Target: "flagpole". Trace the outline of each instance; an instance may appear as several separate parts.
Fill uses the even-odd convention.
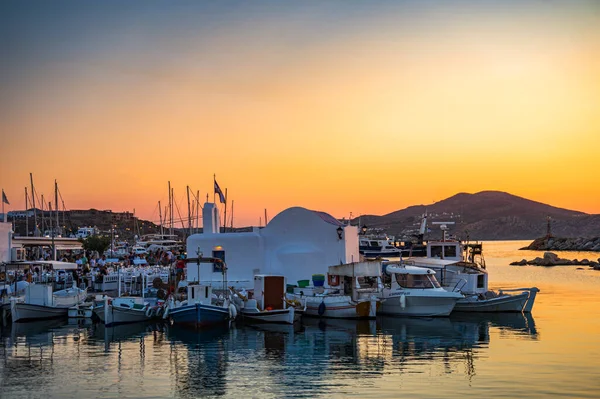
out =
[[[6,222],[6,218],[4,206],[4,202],[5,194],[3,188],[2,191],[2,208],[3,222]]]
[[[213,203],[217,204],[216,203],[216,174],[213,174]]]

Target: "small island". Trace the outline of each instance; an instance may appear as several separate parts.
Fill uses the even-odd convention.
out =
[[[576,259],[572,260],[560,258],[555,254],[551,252],[545,252],[542,258],[538,257],[532,260],[528,260],[524,259],[510,263],[510,265],[519,266],[531,265],[542,266],[576,265],[587,266],[596,270],[600,270],[600,258],[596,261],[592,261],[585,259],[580,260]]]

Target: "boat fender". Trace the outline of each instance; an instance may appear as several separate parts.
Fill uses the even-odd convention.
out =
[[[326,305],[325,305],[324,301],[322,301],[319,306],[318,309],[318,315],[321,316],[325,313],[326,309]]]
[[[163,313],[164,308],[162,307],[157,307],[155,315],[157,317],[161,317]]]
[[[231,319],[233,320],[235,319],[237,315],[237,311],[236,307],[232,304],[230,304],[229,307],[229,314]]]
[[[153,308],[149,306],[148,307],[145,313],[146,317],[151,317],[152,311],[153,313]]]
[[[400,303],[401,309],[405,309],[406,305],[406,297],[405,295],[401,295],[400,298]]]
[[[163,319],[167,319],[168,318],[170,306],[166,306],[164,310],[163,317]]]

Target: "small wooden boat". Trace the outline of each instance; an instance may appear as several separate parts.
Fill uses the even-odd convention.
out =
[[[286,281],[284,276],[270,275],[256,275],[254,278],[254,290],[249,293],[253,298],[244,298],[241,294],[237,294],[241,299],[239,314],[244,321],[252,322],[275,323],[292,324],[300,320],[303,310],[299,302],[290,301],[285,298]]]

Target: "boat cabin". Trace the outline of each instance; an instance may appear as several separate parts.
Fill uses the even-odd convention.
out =
[[[189,284],[187,287],[187,300],[189,305],[194,304],[211,305],[212,299],[212,287],[207,285],[193,284]]]
[[[460,261],[438,259],[422,258],[412,258],[404,261],[404,264],[420,267],[425,267],[434,270],[437,278],[440,283],[445,289],[453,291],[459,291],[470,294],[480,293],[484,293],[488,291],[488,275],[486,271],[476,263]]]
[[[392,264],[384,265],[385,269],[384,274],[384,286],[393,290],[428,289],[441,288],[440,284],[436,278],[436,274],[434,270],[426,268],[420,267]]]
[[[248,301],[256,300],[256,307],[260,310],[274,310],[285,309],[285,298],[286,282],[284,276],[270,275],[256,275],[254,278],[254,284],[253,299],[249,299]],[[252,304],[247,305],[250,309]]]
[[[343,294],[351,296],[353,300],[357,300],[363,297],[367,297],[374,293],[379,292],[382,287],[381,276],[381,262],[375,261],[367,261],[365,262],[357,262],[333,266],[328,267],[328,282],[331,287],[338,287]]]

